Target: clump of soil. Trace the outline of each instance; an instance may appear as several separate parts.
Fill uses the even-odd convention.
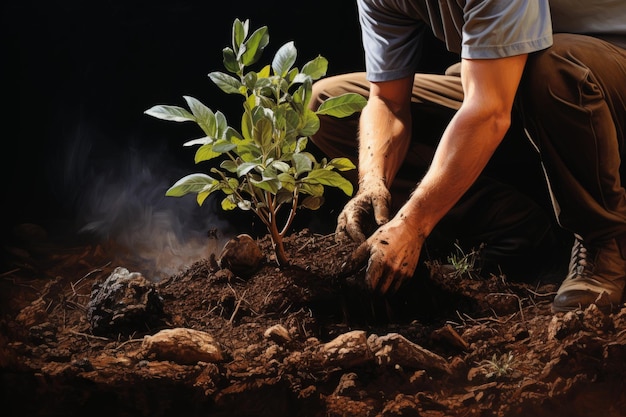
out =
[[[45,245],[5,248],[8,261],[1,280],[0,358],[2,409],[3,416],[71,416],[75,415],[142,416],[460,416],[626,416],[626,306],[596,307],[553,315],[549,307],[558,284],[533,280],[512,282],[502,275],[461,274],[431,259],[396,296],[376,297],[361,286],[362,272],[342,276],[341,265],[354,247],[335,243],[333,235],[319,235],[303,229],[285,241],[292,265],[278,268],[271,258],[268,238],[257,239],[265,258],[254,272],[242,276],[220,267],[214,258],[199,259],[183,271],[154,282],[129,285],[123,297],[127,313],[141,308],[127,300],[138,294],[158,294],[158,309],[151,309],[151,320],[124,321],[118,332],[94,332],[93,301],[98,288],[122,266],[134,277],[131,265],[114,262],[102,244],[64,247]],[[160,337],[165,337],[166,350],[158,349]]]

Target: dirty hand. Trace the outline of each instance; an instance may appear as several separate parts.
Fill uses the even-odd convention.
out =
[[[359,246],[344,265],[344,271],[356,271],[367,264],[365,280],[369,288],[382,294],[393,293],[408,279],[412,277],[417,266],[424,239],[414,228],[407,226],[404,216],[398,216],[382,226],[369,238]]]
[[[389,220],[389,213],[391,202],[391,195],[383,180],[366,180],[361,182],[357,193],[346,205],[338,217],[336,232],[336,238],[338,241],[350,239],[358,243],[364,242],[369,234],[379,226],[385,223]]]

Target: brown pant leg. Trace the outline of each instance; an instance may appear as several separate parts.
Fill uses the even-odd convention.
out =
[[[623,157],[626,123],[626,51],[596,38],[580,35],[556,34],[552,48],[530,55],[519,92],[519,103],[530,138],[539,150],[549,184],[555,211],[561,226],[580,235],[586,240],[602,240],[626,233],[626,192],[623,186],[625,170],[621,163]]]

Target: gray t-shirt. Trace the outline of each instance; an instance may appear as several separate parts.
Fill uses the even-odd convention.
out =
[[[460,54],[462,58],[479,59],[499,58],[534,52],[551,46],[553,32],[626,35],[626,0],[503,0],[357,0],[368,76],[369,81],[385,81],[404,77],[413,74],[421,54],[422,39],[426,30],[432,30],[436,37],[444,41],[448,50]]]

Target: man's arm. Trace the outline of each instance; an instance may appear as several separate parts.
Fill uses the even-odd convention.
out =
[[[389,189],[404,159],[409,146],[411,129],[410,102],[413,76],[398,80],[371,84],[368,102],[361,114],[359,129],[359,186],[356,196],[351,199],[339,215],[336,232],[338,241],[347,238],[357,242],[365,241],[374,220],[376,228],[389,220],[391,200]]]
[[[370,94],[367,105],[363,110],[360,118],[359,145],[359,178],[360,182],[371,180],[382,180],[389,189],[403,161],[409,147],[411,130],[410,102],[413,77],[409,77],[397,80],[375,83],[371,83]]]
[[[395,290],[414,273],[424,241],[438,222],[462,196],[481,173],[510,126],[510,116],[515,96],[528,55],[489,60],[464,60],[462,66],[462,79],[465,97],[462,106],[455,115],[442,136],[430,168],[407,202],[392,220],[380,227],[354,254],[351,264],[364,263],[369,258],[366,279],[372,288],[384,293],[390,289]]]
[[[407,216],[418,223],[422,232],[427,236],[437,222],[443,217],[471,186],[485,167],[510,127],[512,106],[528,55],[520,55],[508,58],[485,60],[463,60],[461,75],[464,92],[464,102],[447,127],[437,148],[430,168],[406,205]]]

